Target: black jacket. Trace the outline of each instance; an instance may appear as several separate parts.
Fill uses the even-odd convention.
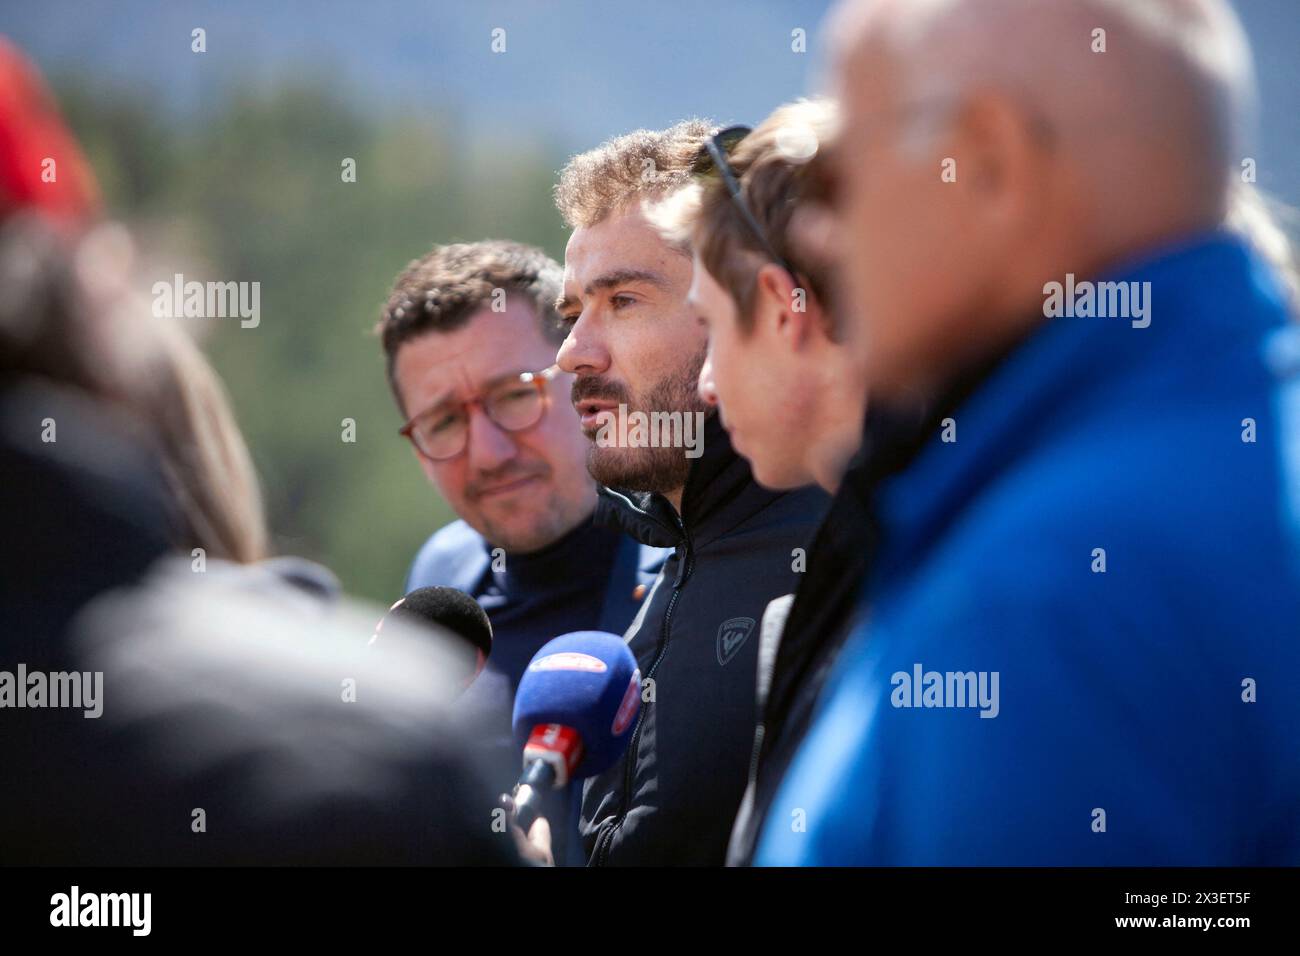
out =
[[[867,449],[865,445],[851,464],[808,550],[807,566],[791,604],[771,611],[761,636],[758,684],[759,720],[753,740],[748,783],[727,851],[727,865],[749,865],[758,833],[788,765],[801,741],[836,654],[855,623],[859,596],[868,566],[869,539],[871,534],[868,501]]]
[[[750,863],[769,808],[810,723],[821,692],[842,645],[859,620],[861,595],[878,535],[871,507],[874,488],[882,476],[899,471],[939,426],[939,422],[978,381],[978,370],[960,379],[945,399],[886,408],[877,403],[866,417],[860,449],[853,458],[808,551],[807,566],[792,601],[768,614],[761,641],[758,686],[759,719],[754,736],[748,782],[727,850],[727,865],[742,866]]]
[[[693,463],[683,495],[681,517],[662,495],[602,490],[596,519],[621,529],[646,544],[674,549],[626,636],[639,664],[644,688],[642,709],[625,757],[607,772],[586,782],[580,828],[591,865],[722,865],[732,824],[745,787],[756,716],[757,625],[769,601],[795,589],[797,550],[806,546],[828,503],[827,495],[815,489],[773,494],[754,483],[748,464],[734,452],[715,415],[705,425],[703,455]]]

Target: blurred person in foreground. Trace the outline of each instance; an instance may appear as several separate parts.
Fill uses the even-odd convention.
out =
[[[248,484],[226,488],[227,501],[176,497],[228,472],[189,454],[243,448],[232,420],[200,437],[204,414],[222,415],[224,398],[194,379],[196,352],[165,353],[158,332],[124,302],[130,243],[121,227],[97,223],[92,183],[35,72],[13,48],[0,41],[0,421],[0,472],[5,475],[6,533],[0,545],[0,747],[5,777],[0,793],[0,858],[8,865],[387,863],[507,863],[518,860],[509,839],[470,798],[481,791],[472,762],[447,735],[448,650],[437,634],[394,626],[379,651],[364,642],[380,611],[348,602],[302,601],[298,589],[229,561],[200,568],[168,554],[196,543],[222,551],[217,518],[253,517],[230,540],[258,541],[258,512]],[[166,396],[169,382],[197,389],[195,400],[161,423],[148,411],[152,386]],[[57,158],[58,183],[42,183],[40,157]],[[260,554],[233,545],[225,556],[243,562]]]
[[[456,704],[462,728],[500,761],[503,788],[518,775],[521,757],[510,730],[515,691],[527,665],[543,644],[564,633],[590,629],[623,633],[666,554],[617,531],[595,525],[596,488],[585,467],[587,444],[567,395],[573,378],[552,367],[563,333],[554,307],[561,290],[562,268],[539,249],[514,242],[497,240],[439,246],[409,265],[396,280],[379,325],[390,385],[407,423],[403,429],[426,476],[460,518],[434,533],[417,554],[404,589],[450,585],[475,597],[487,613],[493,628],[493,647],[485,669]],[[555,857],[560,863],[585,863],[577,836],[580,784],[546,800]]]
[[[99,192],[92,173],[36,69],[7,39],[0,40],[0,303],[0,454],[7,498],[5,548],[0,553],[0,594],[3,598],[6,652],[0,662],[39,652],[64,630],[77,610],[103,588],[132,581],[168,548],[169,514],[165,484],[152,459],[143,429],[123,410],[127,357],[147,340],[86,307],[99,289],[105,259],[113,262],[111,233],[94,228],[100,219]],[[42,174],[50,162],[59,173],[51,182]]]
[[[7,779],[0,797],[0,855],[10,865],[510,863],[517,859],[506,830],[493,831],[480,770],[447,731],[454,654],[436,631],[387,626],[382,649],[365,644],[381,610],[346,601],[305,600],[294,576],[224,559],[211,524],[178,521],[254,514],[252,501],[208,502],[174,497],[204,486],[209,476],[174,468],[193,451],[243,445],[236,430],[223,439],[190,435],[183,416],[159,433],[141,401],[142,381],[123,386],[127,360],[107,344],[127,345],[163,378],[186,367],[156,353],[158,330],[134,326],[114,302],[93,295],[100,232],[56,238],[38,218],[15,216],[0,225],[0,274],[8,278],[0,363],[0,455],[12,512],[0,559],[0,744]],[[19,320],[35,324],[26,341],[49,340],[48,348],[26,348],[13,333]],[[193,562],[187,545],[212,546],[212,560]]]
[[[645,680],[642,707],[626,756],[608,771],[588,781],[583,795],[582,832],[591,865],[720,865],[745,782],[754,728],[758,621],[769,601],[794,589],[803,549],[827,503],[821,490],[771,491],[760,487],[697,388],[708,336],[687,296],[693,271],[690,247],[666,241],[648,220],[644,209],[690,183],[693,166],[713,128],[691,119],[663,131],[637,130],[570,159],[556,188],[557,205],[572,232],[566,248],[563,297],[558,307],[568,333],[556,359],[560,367],[576,376],[570,393],[588,443],[588,469],[599,485],[598,517],[649,545],[674,549],[626,636]]]
[[[762,864],[1043,865],[1212,865],[1300,862],[1300,745],[1297,741],[1300,489],[1300,351],[1277,273],[1224,224],[1253,89],[1249,52],[1236,17],[1222,1],[958,0],[942,3],[850,2],[835,19],[845,132],[836,152],[843,274],[861,330],[873,421],[898,423],[880,410],[922,410],[924,425],[890,432],[871,454],[871,564],[862,598],[867,615],[848,640],[762,830],[756,861]]]
[[[176,505],[174,541],[186,555],[202,548],[203,556],[250,565],[267,557],[268,535],[257,476],[222,383],[191,336],[176,324],[163,321],[149,329],[154,353],[128,384],[141,419],[149,424],[161,450],[160,462]]]
[[[845,340],[852,328],[834,308],[829,272],[798,247],[791,226],[797,213],[821,198],[814,166],[835,133],[838,111],[832,99],[818,98],[784,105],[750,132],[741,126],[722,132],[698,160],[695,182],[653,210],[651,218],[670,241],[688,243],[694,250],[693,280],[688,298],[708,330],[708,351],[699,379],[700,395],[716,409],[735,449],[750,462],[758,482],[780,490],[817,483],[835,497],[807,551],[806,567],[794,595],[773,599],[763,616],[759,638],[758,713],[747,789],[731,838],[727,861],[735,866],[749,861],[757,827],[808,720],[835,653],[849,631],[866,567],[865,457],[860,454],[867,392],[860,351]]]
[[[190,334],[176,323],[154,322],[148,326],[146,345],[136,357],[123,385],[129,409],[148,429],[170,500],[169,535],[173,549],[190,560],[196,573],[217,570],[244,575],[250,584],[261,578],[272,590],[287,582],[308,596],[328,601],[341,594],[341,584],[330,570],[312,561],[292,555],[269,556],[269,537],[257,474],[222,381]],[[143,306],[126,296],[119,309]],[[130,246],[123,229],[116,242]]]

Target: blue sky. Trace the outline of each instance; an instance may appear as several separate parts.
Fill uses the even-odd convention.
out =
[[[387,109],[448,119],[492,142],[535,140],[572,152],[637,126],[662,127],[691,114],[728,122],[755,122],[782,101],[815,89],[826,65],[820,27],[830,0],[371,0],[361,2],[226,0],[41,0],[29,3],[6,0],[0,12],[0,29],[24,47],[48,73],[88,72],[100,84],[149,88],[179,115],[200,120],[233,84],[274,85],[309,70],[336,80],[341,91],[368,110]],[[1300,0],[1237,0],[1260,66],[1264,119],[1258,150],[1260,184],[1300,206]],[[190,52],[190,29],[205,27],[209,51],[201,58]],[[498,27],[506,29],[506,54],[491,53],[491,32]],[[807,53],[791,53],[791,30],[807,31]]]

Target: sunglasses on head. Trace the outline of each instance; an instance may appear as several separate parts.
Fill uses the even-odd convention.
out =
[[[731,126],[717,132],[704,143],[691,169],[692,177],[700,179],[716,173],[720,175],[737,210],[769,258],[788,272],[794,281],[798,282],[797,273],[791,264],[777,252],[745,200],[739,180],[729,160],[729,155],[752,130],[746,126]]]

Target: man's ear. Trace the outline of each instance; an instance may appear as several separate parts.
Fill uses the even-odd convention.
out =
[[[756,311],[761,322],[765,315],[775,333],[783,339],[792,350],[802,349],[819,319],[819,306],[812,292],[802,280],[798,284],[786,269],[774,263],[762,265],[757,275],[757,293]]]
[[[1020,107],[1005,96],[990,93],[974,96],[962,109],[957,122],[958,160],[955,172],[958,182],[967,177],[966,186],[977,193],[990,216],[1005,222],[1012,222],[1033,215],[1034,198],[1038,195],[1048,158],[1041,135],[1032,118]]]

